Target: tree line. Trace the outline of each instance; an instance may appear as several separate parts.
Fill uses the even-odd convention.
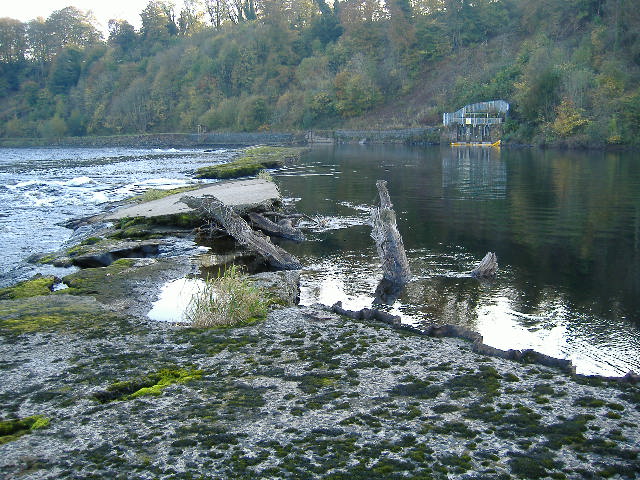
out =
[[[513,104],[505,136],[513,141],[603,145],[640,143],[640,12],[630,0],[185,0],[180,11],[168,1],[151,0],[140,13],[141,27],[137,29],[125,20],[110,19],[105,39],[92,15],[70,6],[25,23],[11,18],[0,18],[0,135],[7,137],[50,137],[170,131],[233,130],[303,129],[371,125],[382,127],[433,125],[439,123],[442,111],[454,111],[467,103],[502,98]]]

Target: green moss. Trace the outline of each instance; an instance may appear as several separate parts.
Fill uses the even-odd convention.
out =
[[[235,161],[230,163],[207,167],[203,167],[196,170],[195,178],[220,179],[227,179],[255,175],[266,167],[262,164],[257,162],[246,161]]]
[[[510,372],[506,374],[503,377],[505,381],[510,382],[517,382],[521,379],[514,374]]]
[[[501,411],[496,410],[490,405],[484,405],[480,403],[476,402],[468,407],[468,411],[465,413],[465,417],[468,418],[478,420],[482,420],[488,423],[495,424],[500,424],[503,420],[505,414]]]
[[[240,408],[258,408],[264,406],[266,402],[262,394],[263,388],[255,388],[249,385],[237,383],[222,388],[227,406],[234,410]]]
[[[130,197],[125,200],[128,203],[142,203],[160,199],[164,198],[168,196],[193,190],[198,189],[200,185],[191,185],[167,190],[163,189],[151,189],[147,190],[141,194]]]
[[[434,412],[439,414],[444,413],[449,413],[454,412],[460,410],[461,406],[460,408],[458,405],[450,404],[441,404],[434,406],[432,409]]]
[[[48,254],[41,256],[36,256],[34,261],[39,264],[51,264],[59,258],[55,253],[50,253],[52,254]]]
[[[548,384],[544,383],[542,384],[534,385],[533,392],[538,396],[546,395],[546,396],[555,394],[555,392],[552,386]]]
[[[496,396],[499,392],[500,382],[501,377],[494,367],[482,365],[477,372],[456,376],[446,382],[445,386],[452,390],[451,398],[459,398],[467,395],[475,390],[489,398]]]
[[[150,217],[125,217],[120,219],[114,227],[118,230],[110,236],[113,238],[144,238],[145,233],[150,236],[154,235],[154,228],[166,226],[169,227],[178,227],[188,229],[197,227],[203,225],[203,220],[197,213],[191,212],[184,212],[175,214]]]
[[[36,415],[20,419],[13,419],[0,421],[0,445],[14,440],[26,434],[39,429],[46,428],[50,422],[49,418],[40,415]]]
[[[480,432],[470,429],[466,423],[458,421],[451,422],[447,422],[441,425],[434,426],[431,430],[436,434],[451,435],[458,437],[470,439],[475,438]]]
[[[91,298],[78,298],[67,295],[50,295],[16,300],[0,301],[0,331],[4,334],[19,334],[35,332],[54,332],[68,334],[92,335],[99,330],[107,329],[111,330],[129,326],[125,319],[105,310],[103,306]]]
[[[561,422],[544,427],[542,433],[546,436],[548,440],[546,445],[555,451],[564,445],[576,445],[584,443],[586,440],[584,434],[587,430],[587,423],[595,418],[590,415],[578,415],[570,419],[562,420]]]
[[[50,294],[53,286],[56,280],[54,276],[42,276],[38,275],[29,280],[21,282],[11,287],[0,289],[0,300],[26,298]]]
[[[455,468],[457,473],[463,473],[472,468],[471,457],[466,454],[461,455],[447,455],[440,458],[440,460],[444,465]]]
[[[298,388],[303,392],[307,394],[312,394],[317,392],[326,387],[331,387],[335,385],[337,379],[335,376],[311,374],[308,374],[297,377],[292,377],[290,378],[298,380]]]
[[[102,403],[118,400],[129,400],[144,396],[152,395],[156,396],[161,394],[162,390],[170,385],[178,383],[183,383],[202,378],[203,370],[189,369],[166,368],[131,380],[122,381],[109,385],[106,390],[95,393],[94,398]]]
[[[154,238],[159,238],[163,235],[153,231],[152,227],[148,225],[135,225],[122,229],[116,230],[114,234],[109,235],[109,238],[124,240],[125,239],[133,239],[142,240]]]
[[[429,380],[422,380],[412,376],[408,376],[403,379],[406,383],[402,383],[395,386],[389,393],[393,395],[404,396],[409,396],[422,399],[433,399],[440,395],[445,389],[440,385],[432,385]]]
[[[521,478],[532,479],[544,478],[549,475],[548,471],[551,470],[561,468],[561,464],[553,459],[547,452],[528,452],[524,454],[511,453],[512,457],[508,462],[512,472],[514,474]]]
[[[494,423],[500,428],[495,432],[499,437],[508,438],[530,437],[543,434],[545,426],[540,423],[541,415],[526,407],[519,405],[514,410],[508,414],[499,413],[494,419]]]
[[[128,294],[116,282],[117,278],[134,266],[136,260],[132,259],[119,259],[107,267],[89,268],[78,271],[63,278],[63,282],[70,288],[62,292],[73,295],[90,295],[108,292],[125,295]],[[107,285],[107,278],[109,281]]]
[[[300,148],[261,146],[247,149],[240,157],[229,163],[200,168],[196,170],[195,178],[209,178],[220,179],[237,178],[245,176],[255,175],[266,168],[276,168],[282,166],[288,160],[298,159],[305,149]]]
[[[596,408],[604,406],[607,403],[603,400],[590,396],[583,396],[576,399],[574,403],[575,406],[591,408]]]

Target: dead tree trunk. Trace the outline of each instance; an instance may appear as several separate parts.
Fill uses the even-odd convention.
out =
[[[383,278],[375,294],[386,303],[390,299],[385,299],[385,293],[394,297],[401,291],[402,287],[408,283],[411,278],[411,274],[402,239],[396,224],[396,217],[386,185],[386,181],[380,180],[376,182],[380,198],[380,207],[374,208],[371,215],[372,227],[371,235],[375,242],[382,264]]]
[[[471,271],[471,276],[478,278],[486,278],[493,277],[496,275],[498,267],[497,258],[496,254],[492,252],[488,252],[475,269]]]
[[[268,237],[253,230],[244,219],[235,213],[233,209],[214,197],[206,197],[200,198],[185,196],[180,200],[190,207],[196,209],[221,226],[230,235],[246,248],[259,254],[274,268],[284,270],[297,270],[302,268],[300,261],[294,256],[272,243]]]
[[[283,219],[276,223],[255,212],[249,213],[249,218],[254,225],[265,233],[270,236],[276,236],[299,242],[304,241],[304,235],[300,230],[294,227],[290,219]]]

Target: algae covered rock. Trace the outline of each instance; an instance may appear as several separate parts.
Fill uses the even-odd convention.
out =
[[[43,276],[39,274],[29,280],[21,282],[13,286],[1,289],[0,290],[0,300],[15,299],[26,298],[43,295],[49,295],[52,291],[55,284],[60,282],[60,279],[54,276]]]
[[[97,330],[122,326],[126,327],[126,320],[107,310],[92,297],[75,297],[62,294],[0,301],[0,334],[7,335],[37,332],[54,332],[66,334],[88,334]]]
[[[255,175],[264,169],[282,167],[286,162],[299,159],[302,153],[307,150],[303,148],[285,147],[261,146],[250,148],[244,151],[240,157],[233,161],[228,163],[201,168],[196,171],[195,178],[220,179],[224,179],[237,178],[245,176]]]
[[[4,420],[0,420],[0,445],[7,443],[33,431],[45,428],[49,425],[50,421],[48,418],[40,415],[35,415],[29,417]]]
[[[118,400],[129,400],[143,396],[150,395],[160,395],[163,389],[171,385],[179,383],[184,383],[201,378],[203,373],[202,370],[191,369],[165,368],[155,372],[129,380],[117,382],[112,384],[105,390],[97,392],[93,395],[95,399],[102,403]]]
[[[81,268],[89,268],[107,266],[120,258],[145,258],[157,255],[162,241],[142,240],[123,240],[92,237],[73,247],[42,256],[35,256],[30,259],[31,262],[49,264],[60,267],[77,266]]]

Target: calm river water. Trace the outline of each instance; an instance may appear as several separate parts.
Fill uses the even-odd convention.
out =
[[[291,248],[309,267],[303,283],[303,303],[318,301],[329,304],[341,299],[348,309],[370,306],[381,273],[367,221],[369,207],[376,201],[375,179],[386,179],[415,278],[391,310],[410,322],[461,323],[479,331],[488,344],[501,348],[533,348],[544,353],[572,359],[581,373],[620,375],[631,369],[640,372],[640,157],[635,154],[619,154],[471,148],[439,148],[413,149],[355,145],[314,149],[302,164],[275,175],[285,195],[301,199],[296,204],[299,211],[339,217],[329,231],[319,228],[312,241]],[[465,276],[488,250],[497,253],[501,271],[494,282],[480,282]]]
[[[377,200],[376,179],[387,179],[415,279],[390,310],[409,322],[459,323],[480,331],[488,344],[502,348],[533,348],[546,354],[573,359],[579,372],[621,376],[631,369],[640,371],[640,160],[636,154],[575,153],[501,149],[415,148],[352,145],[314,148],[300,163],[274,173],[275,180],[298,211],[318,217],[307,242],[297,245],[286,241],[283,246],[300,257],[306,268],[302,276],[302,302],[331,304],[341,299],[347,308],[371,306],[373,292],[380,277],[379,263],[367,223],[369,210]],[[233,152],[222,148],[216,152],[113,149],[0,149],[0,246],[2,250],[0,287],[28,277],[39,270],[23,261],[32,253],[54,250],[70,240],[72,232],[56,224],[73,218],[98,213],[111,202],[152,187],[168,188],[189,183],[194,168],[227,160]],[[495,282],[480,282],[465,275],[487,251],[496,251],[501,269]]]

